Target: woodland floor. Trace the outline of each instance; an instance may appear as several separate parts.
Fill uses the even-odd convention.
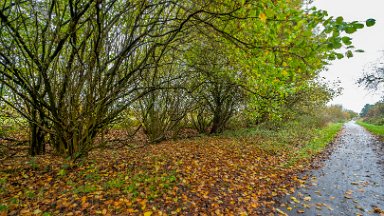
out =
[[[295,192],[295,187],[306,182],[297,176],[311,163],[308,159],[295,161],[295,166],[289,166],[298,148],[291,145],[287,148],[278,150],[262,147],[269,146],[272,138],[255,136],[245,137],[200,137],[175,141],[166,141],[159,144],[133,147],[117,145],[95,150],[85,159],[75,164],[60,157],[49,154],[33,158],[26,155],[26,147],[21,146],[17,155],[0,163],[0,215],[166,215],[277,215],[275,208],[278,198]],[[294,144],[299,141],[291,140]]]
[[[305,178],[307,179],[306,184],[302,184],[294,193],[283,198],[282,203],[278,209],[290,215],[380,215],[384,215],[384,143],[353,122],[348,122],[345,126],[344,130],[334,143],[334,149],[328,160],[325,160],[323,167],[306,173]]]

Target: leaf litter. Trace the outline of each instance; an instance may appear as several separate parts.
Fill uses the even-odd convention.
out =
[[[218,215],[266,215],[278,211],[273,208],[277,197],[294,192],[294,186],[303,182],[296,174],[305,166],[299,168],[281,166],[291,159],[289,152],[283,151],[278,153],[265,151],[256,144],[263,140],[243,141],[229,138],[205,137],[190,140],[168,141],[155,145],[150,145],[134,149],[127,147],[122,147],[117,150],[105,149],[94,150],[86,159],[75,164],[54,155],[46,155],[33,158],[28,157],[16,158],[1,164],[0,180],[1,186],[0,201],[0,212],[10,215],[141,215],[148,216],[152,215],[207,214],[214,213]]]

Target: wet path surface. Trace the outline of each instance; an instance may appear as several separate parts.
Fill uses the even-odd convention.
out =
[[[335,148],[329,158],[320,169],[311,171],[307,173],[308,177],[305,184],[301,185],[294,194],[286,196],[282,200],[282,205],[278,208],[290,215],[384,215],[384,144],[377,139],[360,126],[353,122],[349,122],[344,127],[342,134],[336,139]]]

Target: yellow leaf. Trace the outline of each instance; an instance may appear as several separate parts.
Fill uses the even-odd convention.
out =
[[[266,22],[267,18],[267,17],[264,13],[260,13],[259,17],[262,22]]]
[[[260,206],[256,203],[252,203],[251,206],[253,208],[258,208]]]
[[[288,216],[285,212],[277,208],[276,207],[276,211],[279,215]]]
[[[240,216],[247,216],[248,215],[247,212],[242,212],[241,211]]]
[[[37,214],[35,215],[40,214],[42,213],[42,210],[39,209],[35,209],[37,210],[34,210],[33,214]]]
[[[144,212],[144,216],[151,216],[153,212],[151,211],[146,211],[148,212]]]
[[[147,209],[146,208],[146,204],[147,200],[142,200],[144,201],[140,201],[142,211],[143,210]]]
[[[296,198],[292,196],[292,197],[289,198],[296,203],[300,203],[300,201],[296,199]]]
[[[307,196],[306,198],[305,196],[303,200],[306,201],[311,201],[311,197]]]
[[[102,212],[103,215],[106,215],[107,213],[107,209],[103,209]]]
[[[221,215],[220,209],[216,209],[215,212],[216,215]]]

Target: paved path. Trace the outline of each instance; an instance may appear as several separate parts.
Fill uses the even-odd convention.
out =
[[[384,209],[384,143],[380,141],[369,133],[363,128],[352,121],[345,125],[342,133],[335,142],[335,148],[330,157],[322,168],[310,172],[306,184],[297,189],[294,194],[287,196],[282,199],[282,205],[278,208],[290,215],[346,215],[350,216],[357,215],[380,215],[380,211]]]

